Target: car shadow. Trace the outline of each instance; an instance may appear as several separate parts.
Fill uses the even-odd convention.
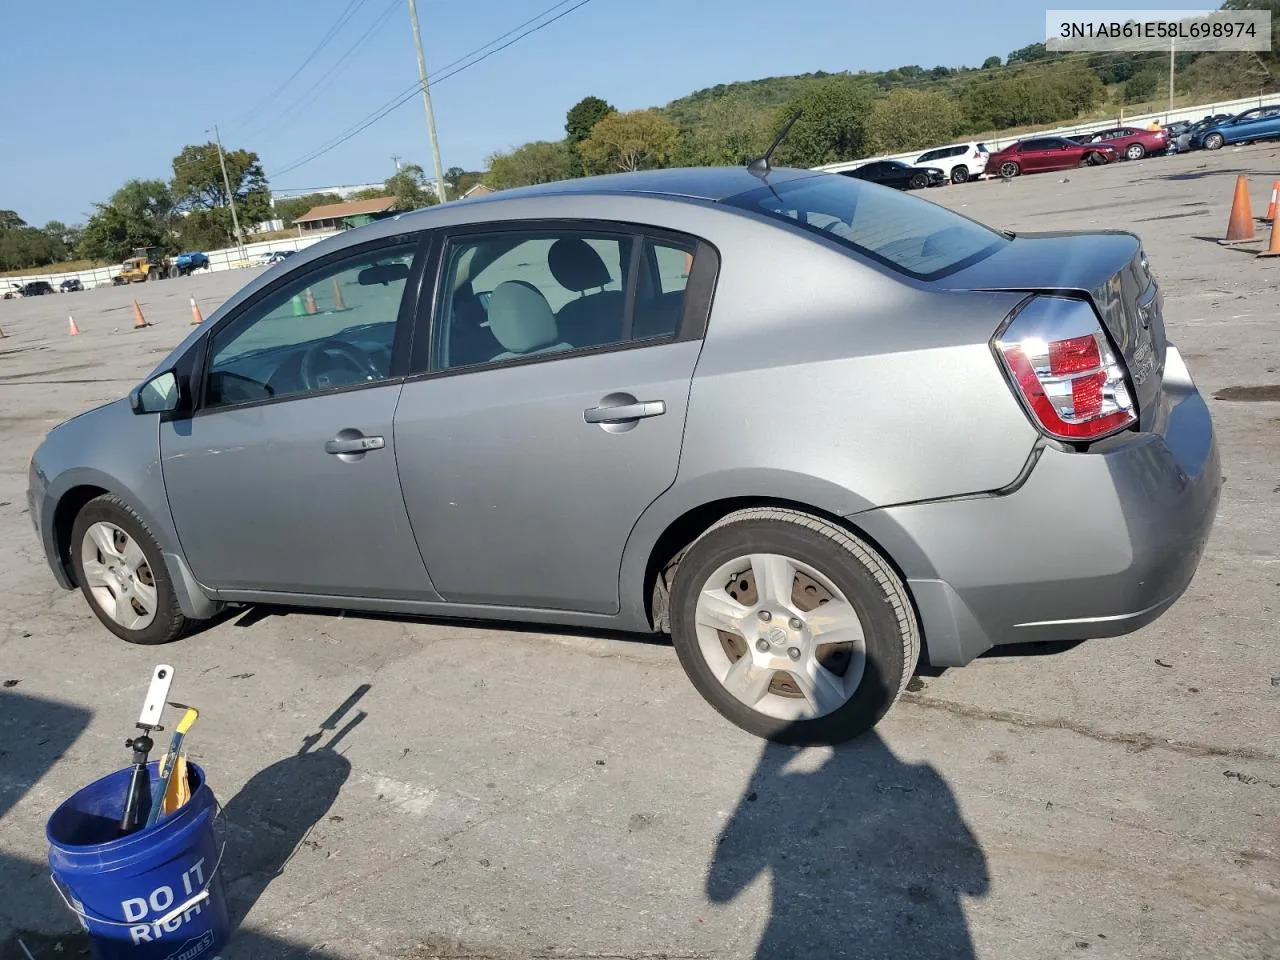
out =
[[[705,879],[705,894],[714,904],[734,901],[761,875],[768,874],[770,889],[768,921],[756,946],[756,960],[802,957],[916,960],[920,957],[958,959],[976,957],[964,911],[964,898],[986,896],[990,887],[986,858],[945,779],[930,764],[901,761],[874,731],[838,747],[802,749],[767,743],[738,803],[717,840]],[[750,917],[753,907],[743,905],[738,911]],[[863,683],[879,681],[869,673]]]

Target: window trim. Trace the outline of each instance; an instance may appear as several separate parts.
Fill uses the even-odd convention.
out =
[[[719,249],[700,236],[649,224],[596,218],[541,218],[533,219],[485,221],[439,229],[426,273],[431,279],[421,287],[417,301],[414,336],[405,383],[660,346],[704,338],[720,269]],[[513,358],[435,370],[438,337],[444,312],[445,270],[451,245],[484,235],[520,233],[543,234],[557,231],[617,235],[632,240],[632,253],[623,293],[626,298],[624,324],[634,315],[635,267],[646,240],[692,247],[694,263],[685,288],[683,306],[675,335],[631,340],[566,351]]]
[[[433,230],[404,233],[343,247],[285,273],[253,294],[221,319],[194,344],[188,355],[194,359],[191,418],[267,405],[374,388],[403,382],[407,371],[414,328],[414,312],[434,239]],[[379,381],[350,384],[315,391],[214,406],[208,406],[206,393],[212,358],[211,343],[216,335],[302,277],[321,272],[337,263],[381,250],[396,247],[413,247],[413,260],[396,316],[388,378]]]

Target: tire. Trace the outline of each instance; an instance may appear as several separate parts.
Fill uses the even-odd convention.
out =
[[[747,732],[776,742],[800,745],[836,744],[869,731],[883,717],[911,678],[920,652],[919,628],[904,585],[894,571],[873,549],[846,531],[807,514],[779,507],[736,511],[713,526],[690,546],[677,566],[671,596],[671,636],[681,663],[697,691],[725,718]],[[775,601],[772,589],[756,587],[767,580],[771,571],[793,591],[783,604]],[[830,601],[848,613],[821,626],[818,611]],[[729,691],[736,674],[744,688],[745,698]],[[732,630],[720,630],[720,623],[735,624]],[[821,636],[850,638],[820,641]]]
[[[1220,133],[1212,133],[1204,138],[1203,147],[1208,150],[1219,150],[1225,143],[1225,139]]]
[[[922,189],[928,186],[929,182],[928,174],[916,174],[911,177],[908,184],[910,189]]]
[[[998,172],[1000,177],[1007,180],[1019,175],[1021,171],[1019,164],[1013,161],[1005,161],[999,168]]]
[[[148,273],[146,279],[153,282],[159,281],[162,277],[161,271],[157,268],[152,268]]]
[[[951,175],[951,180],[953,184],[961,184],[967,182],[970,178],[970,173],[966,165],[960,164],[953,168]]]
[[[170,265],[168,275],[170,279],[175,279],[181,277],[182,273],[181,268],[176,265]]]
[[[158,544],[139,516],[121,499],[113,495],[104,495],[91,500],[81,509],[72,526],[70,552],[76,580],[91,609],[106,628],[118,637],[131,643],[149,645],[168,643],[180,637],[191,623],[182,614]],[[138,548],[136,553],[115,536],[111,541],[117,553],[107,555],[94,535],[105,531],[109,537],[115,530]],[[113,597],[113,606],[127,602],[118,620],[105,605]],[[111,566],[127,572],[123,578],[115,576],[109,571]],[[150,617],[144,617],[138,612],[149,607]],[[119,591],[123,579],[126,589]]]
[[[1092,166],[1104,165],[1107,162],[1104,156],[1098,152],[1092,152],[1085,155],[1085,164]]]
[[[1138,143],[1132,143],[1126,149],[1124,155],[1125,159],[1132,161],[1141,160],[1146,156],[1146,151],[1142,144]]]

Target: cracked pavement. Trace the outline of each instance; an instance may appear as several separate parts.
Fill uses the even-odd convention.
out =
[[[0,533],[0,682],[0,757],[0,958],[21,957],[17,937],[37,956],[75,956],[74,925],[46,880],[44,819],[75,788],[128,762],[123,746],[152,666],[163,658],[178,670],[173,695],[202,711],[189,745],[227,809],[229,848],[222,870],[234,912],[248,916],[224,958],[527,958],[952,957],[1277,958],[1280,947],[1280,402],[1211,400],[1227,480],[1215,529],[1196,581],[1166,616],[1136,634],[1051,652],[1003,651],[961,670],[925,671],[872,737],[835,751],[770,748],[727,725],[690,688],[669,645],[630,638],[314,612],[250,611],[165,649],[130,648],[101,629],[79,595],[55,588],[25,514],[26,460],[47,429],[63,418],[122,392],[188,331],[187,297],[196,295],[206,313],[251,275],[242,271],[0,304]],[[1229,387],[1280,385],[1280,264],[1220,246],[1236,172],[1248,172],[1258,213],[1280,162],[1280,148],[1261,146],[932,190],[925,197],[993,224],[1023,230],[1126,228],[1142,235],[1164,293],[1167,325],[1207,398]],[[331,730],[319,726],[364,683],[369,688]],[[127,301],[136,295],[153,327],[133,333]],[[323,748],[351,721],[334,749],[295,756],[310,736]],[[84,333],[66,337],[68,309]]]

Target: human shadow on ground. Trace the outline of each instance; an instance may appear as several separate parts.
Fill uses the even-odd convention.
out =
[[[718,839],[707,873],[705,893],[713,903],[728,903],[767,870],[772,888],[768,922],[757,946],[756,959],[824,958],[965,960],[976,956],[964,914],[963,898],[984,896],[990,890],[986,859],[944,778],[931,766],[900,761],[874,731],[836,748],[799,749],[768,742],[737,806]],[[869,667],[866,682],[879,682]]]

